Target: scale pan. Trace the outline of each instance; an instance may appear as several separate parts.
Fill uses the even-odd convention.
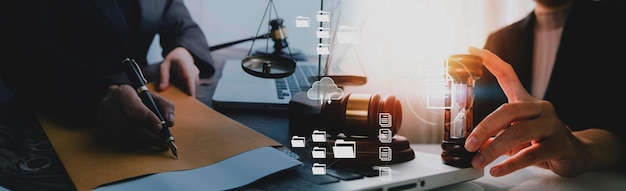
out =
[[[296,65],[295,60],[286,58],[281,56],[271,55],[252,55],[254,56],[249,56],[242,60],[242,67],[245,72],[249,74],[257,77],[266,78],[281,78],[286,77],[290,75],[295,71]]]

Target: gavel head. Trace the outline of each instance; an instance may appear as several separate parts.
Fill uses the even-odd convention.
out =
[[[400,101],[393,95],[382,97],[378,94],[364,94],[348,93],[339,100],[333,100],[330,102],[324,102],[321,109],[321,114],[326,131],[332,135],[336,135],[342,133],[347,136],[363,136],[372,139],[377,139],[379,133],[379,129],[384,128],[390,129],[394,135],[400,130],[402,119],[402,109]]]
[[[270,31],[270,36],[272,40],[277,41],[285,40],[287,38],[286,29],[283,24],[284,20],[280,18],[275,19],[271,20],[270,20],[269,24],[271,28]]]

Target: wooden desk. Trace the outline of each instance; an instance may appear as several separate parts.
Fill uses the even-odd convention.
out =
[[[0,191],[4,188],[11,190],[75,190],[73,184],[42,129],[31,116],[17,116],[25,113],[15,112],[15,108],[12,102],[2,103],[0,105]],[[277,112],[273,113],[248,110],[218,110],[224,114],[286,145],[288,141],[288,116],[286,112]],[[244,58],[248,50],[226,48],[215,51],[211,53],[216,61],[215,65],[216,71],[215,75],[207,79],[201,79],[201,83],[197,87],[197,99],[212,108],[212,96],[221,73],[225,60]],[[155,81],[158,73],[158,65],[151,65],[143,69],[149,82]]]
[[[555,191],[583,191],[596,190],[609,191],[626,190],[626,173],[610,172],[589,172],[573,178],[569,178],[561,177],[548,170],[537,167],[528,167],[517,171],[502,177],[493,177],[487,172],[493,165],[502,161],[507,158],[503,156],[497,159],[485,168],[485,176],[476,180],[458,185],[454,185],[436,190],[468,190],[465,188],[474,188],[476,184],[486,191],[522,190],[525,191],[546,190]],[[439,144],[417,144],[412,147],[417,151],[439,154],[441,149]]]
[[[50,144],[40,128],[32,124],[21,124],[15,125],[15,119],[20,122],[19,118],[9,117],[16,112],[9,112],[10,105],[0,105],[0,116],[5,116],[0,122],[0,186],[11,190],[73,190],[73,185]],[[503,177],[493,177],[486,173],[484,177],[468,182],[438,189],[443,190],[550,190],[558,191],[565,190],[626,190],[626,174],[622,173],[602,172],[590,172],[575,178],[562,178],[549,171],[534,167],[529,167]],[[288,112],[272,112],[249,110],[217,110],[220,112],[272,138],[285,145],[289,145],[288,128]],[[241,58],[246,56],[247,51],[222,49],[212,53],[217,61],[215,65],[217,72],[212,78],[202,79],[200,84],[197,88],[197,98],[208,106],[212,107],[211,98],[218,80],[221,75],[221,70],[226,59]],[[413,146],[415,150],[439,154],[441,150],[438,144],[418,144]],[[152,73],[159,68],[155,65],[145,70],[154,70],[146,73]],[[14,119],[8,125],[6,119]],[[278,181],[275,185],[280,185],[286,183]],[[149,81],[155,76],[148,76]],[[505,158],[499,158],[499,162]]]

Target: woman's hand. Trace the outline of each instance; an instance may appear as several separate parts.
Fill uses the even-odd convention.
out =
[[[194,63],[193,57],[188,50],[182,47],[177,47],[167,54],[163,61],[160,65],[160,82],[158,86],[158,90],[164,90],[169,86],[170,78],[170,74],[173,74],[181,80],[183,86],[182,89],[191,96],[195,97],[196,93],[196,85],[199,84],[200,76],[199,78],[200,71]]]
[[[508,103],[503,104],[480,122],[470,134],[466,140],[465,147],[470,152],[478,151],[472,162],[473,168],[482,168],[504,154],[511,156],[500,163],[493,166],[490,170],[491,176],[502,176],[532,165],[548,169],[561,176],[569,177],[578,175],[589,170],[589,150],[584,142],[577,138],[567,126],[559,118],[552,104],[548,101],[536,99],[526,92],[512,67],[488,50],[470,47],[469,52],[482,58],[484,66],[495,76],[508,99]]]
[[[97,119],[97,137],[108,144],[126,149],[140,149],[154,147],[164,149],[168,146],[163,139],[161,139],[158,133],[162,128],[160,119],[150,110],[145,106],[135,90],[129,85],[122,85],[118,86],[109,86],[110,92],[100,103]],[[167,125],[171,128],[174,124],[174,106],[172,102],[162,97],[157,94],[153,93],[152,96],[166,121]]]

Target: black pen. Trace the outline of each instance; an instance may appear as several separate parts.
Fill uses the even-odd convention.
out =
[[[174,139],[166,123],[164,118],[158,108],[146,85],[147,82],[142,73],[138,65],[133,59],[128,58],[123,60],[123,63],[127,65],[128,69],[126,73],[131,83],[131,85],[137,92],[142,101],[150,110],[156,114],[161,121],[162,128],[160,132],[160,136],[166,141],[170,149],[174,156],[178,159],[177,152],[177,147],[174,143]]]

